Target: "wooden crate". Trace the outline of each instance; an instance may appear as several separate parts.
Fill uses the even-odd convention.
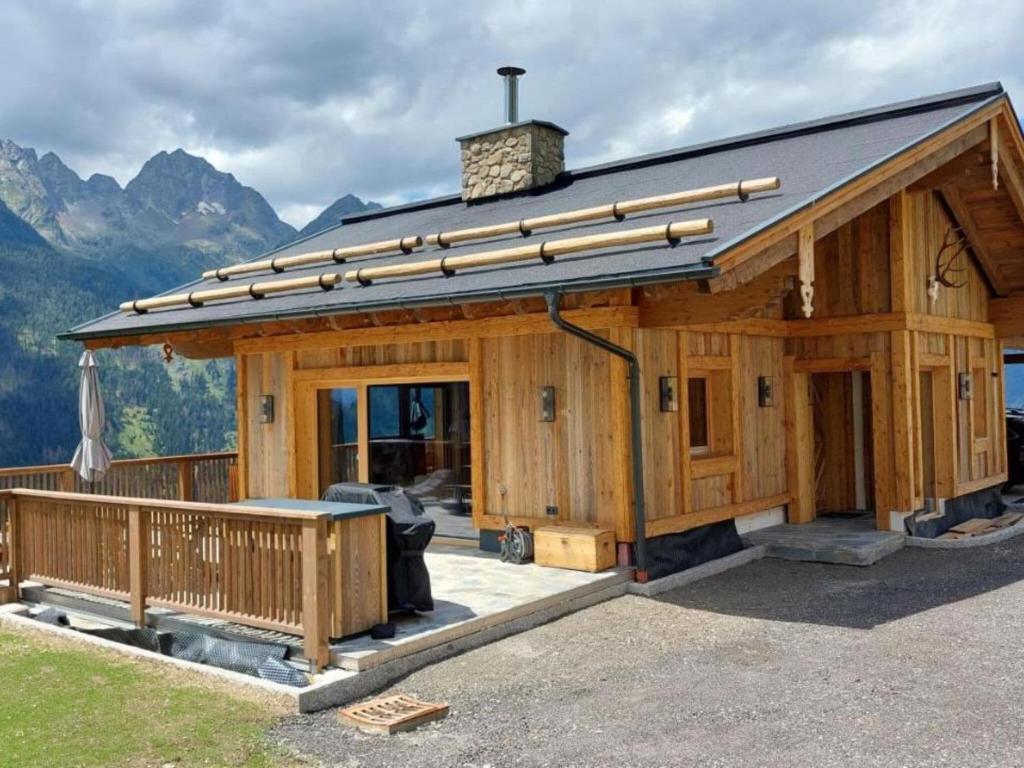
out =
[[[534,559],[537,564],[544,566],[596,572],[616,566],[616,544],[614,531],[605,530],[549,526],[536,529],[534,536]]]

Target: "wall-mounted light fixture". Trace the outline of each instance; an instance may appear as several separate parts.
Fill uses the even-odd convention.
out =
[[[661,412],[676,412],[679,410],[678,389],[678,376],[661,376],[659,380],[660,408]]]
[[[774,398],[774,378],[770,376],[758,376],[758,403],[760,407],[774,407],[775,403]]]
[[[958,374],[958,396],[960,400],[966,401],[972,399],[973,392],[972,375],[968,372],[963,372]]]
[[[259,399],[260,415],[260,423],[269,424],[274,422],[274,395],[261,395]]]
[[[545,422],[551,422],[555,421],[555,388],[552,386],[544,386],[540,388],[540,421]]]

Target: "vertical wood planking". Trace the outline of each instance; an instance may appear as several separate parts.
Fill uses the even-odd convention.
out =
[[[483,527],[483,517],[487,505],[486,470],[487,456],[485,434],[485,382],[484,359],[481,338],[474,338],[469,341],[468,353],[470,370],[469,379],[469,387],[471,470],[471,481],[472,513],[474,525],[478,530]]]

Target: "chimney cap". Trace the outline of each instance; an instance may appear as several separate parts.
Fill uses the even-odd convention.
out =
[[[497,69],[497,74],[504,76],[519,76],[525,74],[526,70],[522,68],[514,66],[504,66]]]

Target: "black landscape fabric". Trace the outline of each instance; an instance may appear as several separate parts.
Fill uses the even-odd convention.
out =
[[[683,532],[647,539],[647,572],[651,580],[670,575],[734,553],[745,548],[732,519]]]

